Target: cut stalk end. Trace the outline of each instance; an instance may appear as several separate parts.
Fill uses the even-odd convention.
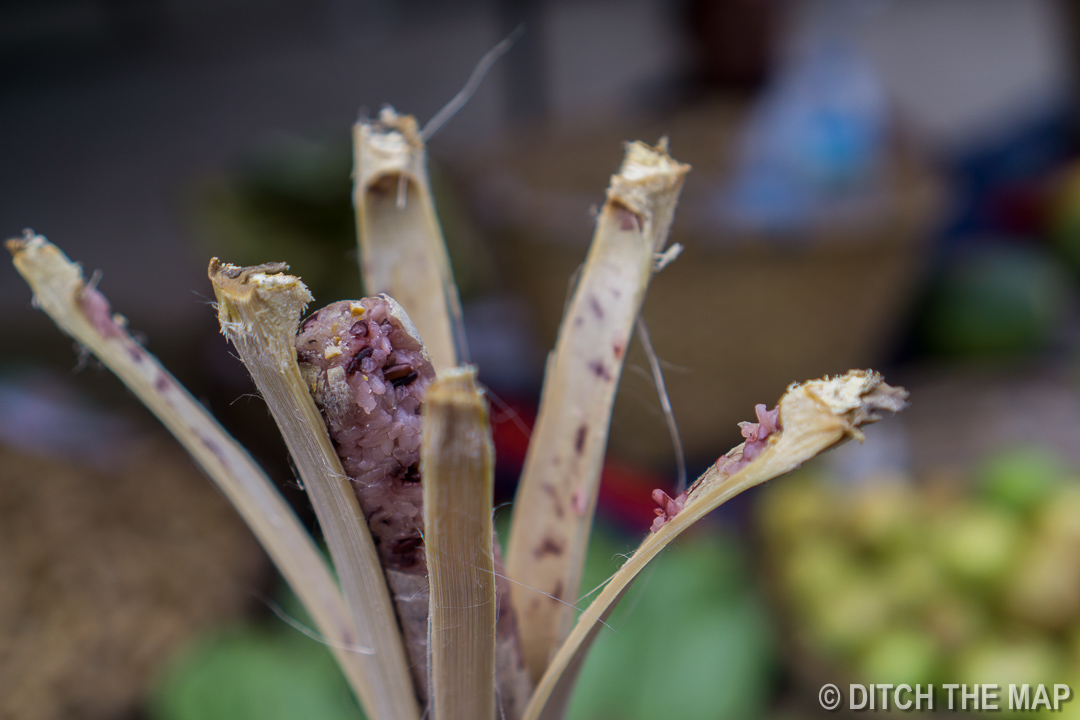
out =
[[[447,371],[429,387],[424,413],[422,460],[425,515],[425,536],[430,582],[430,639],[432,707],[435,720],[462,718],[495,718],[495,673],[497,604],[493,552],[492,503],[493,481],[493,454],[486,405],[477,386],[474,368]]]
[[[394,297],[410,315],[427,347],[437,372],[457,367],[459,357],[461,310],[441,229],[436,214],[427,173],[425,148],[414,117],[400,115],[386,107],[377,121],[358,123],[354,129],[354,201],[361,258],[361,270],[368,294],[385,293]]]
[[[519,623],[524,658],[534,680],[539,679],[553,653],[571,628],[606,448],[612,408],[627,349],[659,253],[665,245],[683,180],[689,167],[671,159],[663,140],[657,148],[639,142],[629,143],[620,171],[613,176],[577,288],[565,316],[545,380],[540,409],[516,497],[507,556],[508,573],[516,582],[510,593]]]

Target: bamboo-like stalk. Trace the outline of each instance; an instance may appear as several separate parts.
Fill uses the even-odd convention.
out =
[[[878,411],[899,411],[904,405],[906,391],[886,385],[879,374],[871,371],[853,371],[839,378],[817,380],[791,386],[779,402],[780,431],[770,437],[768,446],[754,459],[730,476],[721,469],[721,462],[710,468],[687,492],[681,510],[647,537],[579,618],[572,632],[560,649],[537,686],[524,716],[525,720],[559,720],[564,716],[576,678],[590,646],[601,626],[632,582],[650,561],[682,532],[724,502],[749,488],[791,471],[821,452],[851,437],[862,438],[859,426],[879,420]],[[743,445],[728,453],[727,458],[739,459]]]
[[[329,437],[326,426],[304,382],[297,361],[295,342],[301,313],[313,296],[298,278],[283,273],[289,266],[280,263],[244,268],[221,263],[215,258],[210,262],[209,273],[217,298],[221,330],[238,352],[267,403],[293,457],[327,541],[358,636],[374,653],[361,660],[370,681],[361,699],[370,716],[377,719],[416,720],[419,710],[394,610],[380,561],[356,496]]]
[[[561,326],[558,342],[547,371],[539,413],[516,498],[507,555],[508,574],[516,581],[511,593],[520,628],[524,660],[535,681],[542,674],[554,650],[570,630],[594,510],[614,399],[630,337],[654,268],[654,261],[665,245],[683,179],[689,167],[671,159],[664,141],[656,148],[637,142],[629,145],[620,171],[613,176],[578,286]]]
[[[363,279],[368,294],[386,293],[399,302],[414,322],[438,373],[457,367],[461,327],[461,307],[441,229],[434,206],[427,172],[425,147],[414,117],[397,115],[391,108],[384,108],[376,122],[361,122],[354,126],[354,200]]]
[[[422,464],[425,516],[425,538],[430,586],[429,642],[431,675],[431,701],[434,720],[478,719],[495,719],[495,676],[497,604],[493,554],[492,501],[493,485],[493,451],[486,407],[475,380],[475,369],[465,368],[447,371],[428,388],[424,414]]]
[[[333,652],[353,690],[361,698],[370,692],[367,650],[359,647],[360,641],[331,571],[312,539],[273,484],[238,443],[218,423],[154,358],[125,331],[123,318],[113,314],[104,296],[85,283],[80,267],[68,259],[61,250],[41,236],[28,234],[26,238],[9,240],[6,244],[14,259],[14,264],[33,290],[34,302],[66,333],[91,352],[131,390],[180,442],[239,512],[312,617],[313,622]]]

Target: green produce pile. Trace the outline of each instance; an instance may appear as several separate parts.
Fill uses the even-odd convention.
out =
[[[810,469],[774,485],[763,494],[760,519],[778,605],[790,636],[797,671],[807,681],[934,684],[940,694],[943,683],[999,683],[1007,703],[1008,685],[1067,683],[1075,694],[1080,688],[1080,480],[1048,453],[1027,450],[1007,452],[986,462],[967,482],[928,482],[922,486],[907,478],[882,478],[857,485],[842,484]],[[1080,714],[1080,702],[1075,699],[1063,705],[1065,715]]]

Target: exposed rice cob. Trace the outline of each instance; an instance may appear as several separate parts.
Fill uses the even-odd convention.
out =
[[[312,314],[301,325],[296,343],[299,365],[325,420],[343,466],[352,482],[391,588],[420,700],[427,700],[427,570],[423,548],[422,492],[419,471],[421,433],[420,408],[426,389],[436,374],[408,319],[394,301],[384,296],[334,303]]]
[[[426,702],[428,694],[427,659],[428,581],[423,539],[422,489],[419,468],[421,433],[420,409],[427,387],[436,378],[433,367],[407,316],[392,298],[382,296],[335,303],[312,314],[301,325],[296,344],[300,368],[324,417],[343,466],[353,484],[379,554],[396,607],[420,700]],[[520,715],[532,686],[524,672],[500,556],[496,545],[497,588],[500,600],[497,647],[500,699],[508,718]]]

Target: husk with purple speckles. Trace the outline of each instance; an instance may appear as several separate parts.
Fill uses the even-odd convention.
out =
[[[613,404],[631,336],[660,253],[666,245],[674,211],[688,167],[671,158],[664,142],[655,148],[639,142],[628,145],[622,165],[612,179],[576,289],[564,316],[556,345],[548,363],[538,415],[516,496],[507,554],[507,566],[511,576],[528,582],[511,586],[511,595],[519,623],[524,660],[534,681],[540,678],[555,650],[569,632],[573,619],[598,492]]]

